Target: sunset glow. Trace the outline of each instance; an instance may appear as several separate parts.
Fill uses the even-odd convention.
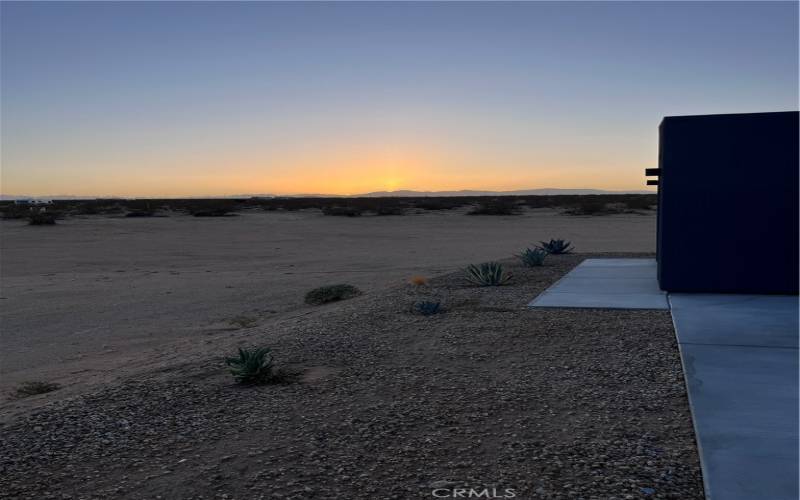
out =
[[[439,4],[133,3],[2,3],[2,194],[9,195],[148,196],[201,196],[243,194],[353,194],[387,190],[508,190],[552,187],[644,190],[643,169],[657,162],[657,124],[666,115],[785,110],[797,107],[797,4],[597,3]]]

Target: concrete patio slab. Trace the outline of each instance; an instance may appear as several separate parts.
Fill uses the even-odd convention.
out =
[[[663,295],[656,280],[651,277],[643,278],[633,278],[611,279],[578,277],[576,276],[567,276],[549,288],[548,292],[561,293],[574,293],[574,290],[579,289],[596,293],[619,293],[636,294],[643,293]]]
[[[647,258],[590,258],[583,261],[583,265],[586,267],[657,267],[657,263],[655,259]]]
[[[666,294],[659,289],[656,277],[657,270],[655,259],[586,259],[556,283],[529,303],[529,307],[594,308],[625,309],[668,309]]]
[[[741,345],[798,348],[798,296],[735,295],[723,294],[670,294],[669,299],[680,342],[725,345]]]
[[[696,433],[708,500],[798,499],[798,297],[780,296],[669,294]]]
[[[621,279],[638,278],[651,278],[656,281],[657,272],[657,268],[646,266],[611,266],[585,265],[581,264],[570,273],[573,277],[596,278]]]

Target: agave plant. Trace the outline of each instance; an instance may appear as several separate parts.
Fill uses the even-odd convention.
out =
[[[565,254],[570,252],[575,248],[571,246],[571,242],[560,239],[552,239],[548,242],[541,241],[541,248],[545,251],[550,254]]]
[[[498,286],[504,284],[510,280],[512,275],[504,271],[502,265],[496,262],[488,262],[476,265],[470,265],[464,270],[467,280],[479,286]]]
[[[417,313],[425,316],[437,314],[441,312],[441,303],[432,301],[420,301],[413,304],[413,310]]]
[[[548,252],[542,248],[526,248],[523,252],[518,255],[523,264],[528,267],[533,267],[542,266],[546,256],[548,255]]]
[[[274,377],[273,368],[273,359],[268,348],[259,348],[249,349],[239,348],[238,353],[238,357],[230,357],[225,359],[225,363],[229,366],[231,373],[239,384],[263,384],[270,381]]]

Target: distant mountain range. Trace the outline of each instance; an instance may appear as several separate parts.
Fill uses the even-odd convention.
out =
[[[4,195],[0,194],[0,201],[27,200],[59,200],[82,199],[94,199],[89,197],[85,197],[68,195],[38,196],[22,195]]]
[[[542,195],[590,195],[613,194],[645,194],[652,193],[652,191],[639,190],[633,191],[614,191],[594,189],[539,188],[541,189],[533,189],[506,191],[492,191],[470,190],[446,191],[416,191],[410,190],[388,191],[380,191],[367,193],[357,196],[368,197],[426,197],[475,196],[519,196]]]
[[[543,195],[592,195],[615,194],[651,194],[655,191],[637,190],[622,190],[618,191],[593,189],[545,188],[520,190],[502,191],[465,190],[449,191],[416,191],[412,190],[378,191],[354,195],[314,194],[277,195],[269,194],[239,194],[219,196],[197,196],[188,198],[208,199],[213,198],[226,199],[259,197],[263,198],[286,197],[300,198],[307,197],[332,198],[363,197],[442,197],[465,196],[520,196]],[[16,195],[0,195],[0,200],[6,201],[13,200],[59,200],[92,199],[100,198],[105,199],[125,199],[122,197],[109,196],[105,197],[91,197],[68,195],[40,196]]]

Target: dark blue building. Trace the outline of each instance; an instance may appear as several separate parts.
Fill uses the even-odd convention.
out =
[[[659,178],[647,184],[658,184],[658,226],[657,243],[658,277],[661,289],[672,292],[744,293],[759,294],[798,294],[798,161],[800,150],[799,112],[761,113],[665,117],[660,126],[659,169],[648,169],[647,174]]]

